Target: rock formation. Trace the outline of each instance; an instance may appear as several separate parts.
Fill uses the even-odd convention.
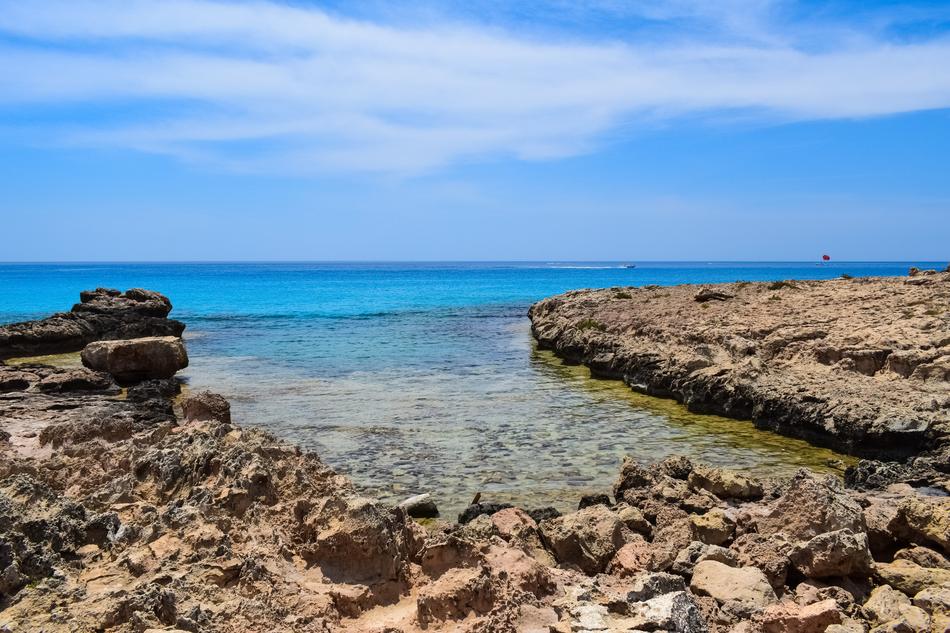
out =
[[[615,486],[587,499],[577,512],[527,511],[481,500],[462,514],[466,522],[413,521],[402,507],[387,507],[364,497],[316,456],[261,431],[232,424],[227,400],[213,393],[182,394],[174,378],[144,380],[122,391],[110,374],[93,370],[0,364],[0,631],[103,631],[108,633],[289,631],[359,633],[503,633],[600,631],[706,633],[907,631],[937,633],[950,627],[950,483],[945,478],[914,485],[873,476],[859,477],[860,489],[846,488],[839,479],[803,471],[788,479],[760,480],[675,457],[650,465],[625,460]]]
[[[98,288],[97,290],[80,292],[80,303],[74,305],[70,312],[56,314],[41,320],[18,323],[0,327],[0,359],[21,356],[31,356],[81,351],[90,341],[130,339],[157,336],[171,336],[180,337],[185,328],[184,323],[166,318],[173,306],[168,298],[156,292],[133,288],[123,293],[117,290]]]
[[[694,286],[626,288],[573,291],[541,301],[530,308],[533,333],[541,347],[552,350],[567,361],[586,364],[596,376],[621,379],[638,391],[679,400],[692,410],[751,420],[758,426],[862,456],[878,458],[908,458],[927,452],[928,466],[950,472],[950,449],[944,446],[950,435],[950,273],[934,273],[908,278],[871,278],[761,283],[739,282],[698,289]],[[892,469],[892,482],[907,478]]]

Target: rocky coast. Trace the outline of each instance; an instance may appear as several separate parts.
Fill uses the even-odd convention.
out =
[[[791,478],[762,480],[674,457],[652,465],[625,460],[612,489],[579,500],[576,513],[475,502],[456,521],[414,520],[414,505],[388,506],[364,497],[317,457],[262,431],[233,424],[227,400],[213,393],[184,391],[173,373],[188,363],[178,325],[165,322],[172,304],[156,292],[101,290],[83,294],[99,304],[96,323],[115,316],[117,329],[96,329],[78,316],[0,327],[0,358],[58,350],[82,351],[83,368],[57,367],[27,362],[0,364],[0,631],[217,632],[267,631],[413,633],[420,631],[485,632],[663,631],[727,633],[786,632],[946,631],[950,623],[950,496],[940,451],[944,389],[933,388],[938,407],[922,407],[917,425],[887,425],[877,419],[898,401],[918,406],[927,390],[883,388],[877,415],[868,421],[847,405],[849,442],[914,434],[914,463],[862,462],[845,483],[833,476],[801,471]],[[565,295],[531,309],[537,335],[570,359],[624,375],[599,346],[613,334],[612,358],[622,358],[619,320],[638,311],[599,312],[595,308],[657,291],[628,289]],[[930,384],[944,356],[921,354],[900,380]],[[140,314],[148,325],[137,326],[130,308],[144,297],[162,304],[164,313]],[[792,402],[805,401],[813,382],[787,393]],[[715,290],[732,296],[700,311],[718,310],[745,289]],[[673,375],[679,356],[654,356]],[[631,384],[649,377],[626,364]]]

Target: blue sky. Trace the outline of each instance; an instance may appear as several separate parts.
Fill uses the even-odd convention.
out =
[[[750,0],[463,2],[265,2],[193,0],[0,0],[0,214],[4,231],[0,260],[380,260],[411,259],[810,260],[827,251],[837,259],[950,259],[950,2],[805,2]]]

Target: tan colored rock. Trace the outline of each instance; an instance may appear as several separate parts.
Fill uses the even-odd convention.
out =
[[[689,485],[695,489],[703,489],[723,499],[733,499],[752,500],[761,498],[763,494],[763,488],[760,482],[750,477],[734,471],[697,465],[692,470],[688,478]]]
[[[930,586],[950,584],[950,570],[922,567],[906,560],[897,560],[892,563],[875,563],[874,568],[874,574],[884,582],[899,590],[908,596],[914,596]]]
[[[622,546],[617,552],[609,564],[607,570],[609,574],[625,577],[630,577],[652,569],[650,564],[651,558],[652,546],[641,537],[634,537],[632,541]]]
[[[941,547],[945,554],[950,554],[950,497],[924,497],[917,496],[906,499],[902,502],[898,510],[895,529],[903,529],[924,544],[933,543]]]
[[[530,308],[531,329],[540,346],[607,376],[626,376],[647,391],[669,394],[697,410],[749,418],[786,434],[817,436],[843,447],[857,445],[899,457],[928,448],[936,427],[946,422],[946,410],[937,405],[946,398],[950,367],[945,324],[938,315],[950,313],[950,295],[946,290],[950,273],[936,273],[918,280],[876,278],[710,285],[709,290],[733,296],[729,301],[695,302],[696,286],[624,288],[630,298],[619,302],[613,289],[573,291],[543,300]],[[903,350],[933,350],[935,357],[911,359],[899,354],[892,367],[887,364],[889,354]],[[856,525],[827,526],[806,536],[792,535],[795,542],[829,530],[848,528],[863,532]],[[590,321],[602,326],[595,330],[581,327]],[[922,363],[906,376],[912,363]]]
[[[719,604],[729,603],[736,606],[736,612],[749,613],[777,601],[776,595],[762,571],[753,567],[734,568],[716,561],[706,560],[696,565],[689,588],[696,594],[710,596],[716,599]]]
[[[871,629],[871,633],[930,633],[931,629],[931,620],[928,614],[918,607],[903,604],[898,607],[899,615],[894,619],[876,626]]]
[[[735,530],[735,521],[728,516],[723,510],[716,508],[702,515],[691,515],[689,519],[693,535],[696,540],[709,545],[721,545],[730,540]]]
[[[834,576],[867,575],[871,569],[872,561],[866,534],[862,533],[855,534],[849,530],[845,529],[818,535],[806,542],[800,543],[793,547],[789,554],[792,565],[804,576],[810,578],[822,578]]]
[[[596,505],[554,519],[542,522],[540,528],[543,537],[557,560],[564,565],[575,566],[588,574],[602,573],[618,550],[632,538],[632,534],[614,513],[602,505]]]
[[[950,570],[950,561],[945,557],[936,551],[926,547],[918,546],[901,549],[894,554],[894,560],[907,560],[923,567],[937,568]]]
[[[839,479],[830,475],[818,475],[802,469],[794,477],[783,495],[771,505],[767,515],[756,520],[759,532],[765,534],[784,533],[793,541],[805,541],[823,533],[846,529],[856,533],[865,531],[864,517],[861,506],[847,494]]]
[[[783,534],[765,535],[754,533],[747,533],[736,538],[729,548],[734,552],[740,565],[751,566],[761,569],[768,579],[772,587],[778,590],[784,586],[790,564],[788,554],[791,550],[792,546]]]
[[[178,371],[188,366],[188,358],[181,338],[170,336],[121,340],[99,341],[88,344],[81,353],[82,362],[88,368],[109,373],[121,384],[129,384],[148,379],[170,378]]]
[[[913,601],[913,605],[921,608],[929,614],[934,615],[943,614],[950,615],[950,585],[945,585],[941,586],[933,586],[924,589],[914,596]]]
[[[620,520],[632,531],[649,537],[652,532],[653,526],[646,519],[641,511],[637,508],[626,503],[620,503],[614,510]]]
[[[875,588],[868,599],[861,608],[870,622],[883,623],[896,619],[900,616],[900,605],[911,605],[911,600],[903,593],[887,585],[882,585]]]
[[[824,633],[829,626],[841,623],[842,616],[835,601],[830,599],[803,606],[791,601],[785,601],[767,606],[759,613],[755,615],[753,620],[754,624],[761,633]]]

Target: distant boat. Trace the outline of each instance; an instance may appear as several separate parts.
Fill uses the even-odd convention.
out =
[[[633,269],[631,268],[636,268],[636,265],[634,264],[628,264],[623,266],[625,267],[623,268]]]

